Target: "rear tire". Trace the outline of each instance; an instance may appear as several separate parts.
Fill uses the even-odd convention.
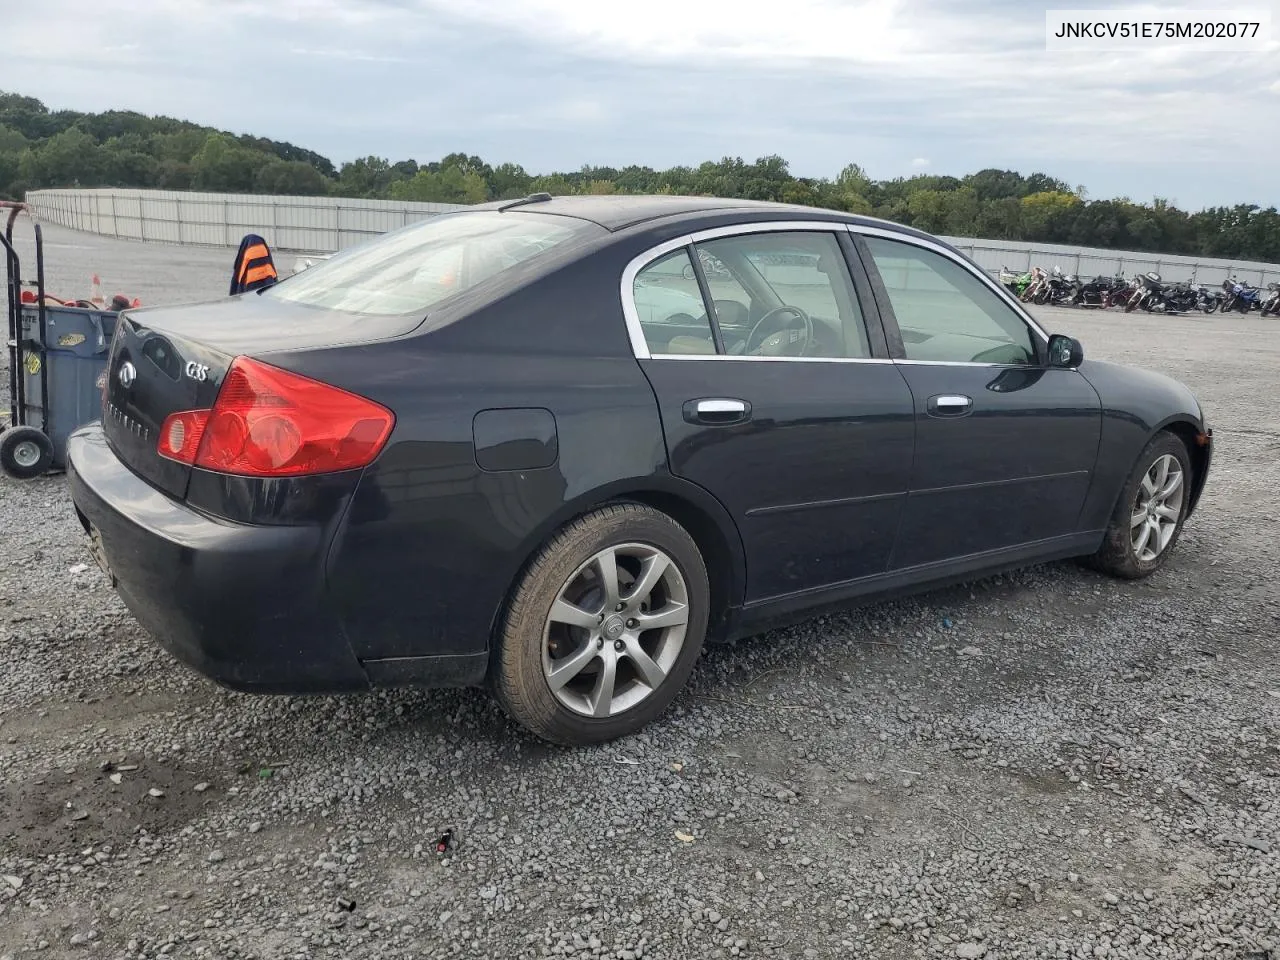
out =
[[[1086,565],[1115,577],[1131,580],[1145,578],[1162,567],[1176,546],[1185,520],[1193,474],[1188,450],[1180,438],[1167,431],[1161,431],[1148,444],[1140,456],[1118,499],[1107,527],[1103,543],[1097,553],[1084,559]]]
[[[702,647],[708,622],[710,590],[704,562],[693,538],[669,516],[648,506],[628,503],[605,506],[570,523],[541,548],[512,592],[501,629],[491,677],[495,695],[511,717],[540,738],[563,745],[581,745],[604,742],[636,732],[665,711],[690,676]],[[658,624],[646,629],[646,617]]]
[[[35,478],[47,472],[52,464],[54,452],[52,442],[46,434],[31,426],[20,425],[11,427],[0,434],[0,467],[11,477],[22,480]]]

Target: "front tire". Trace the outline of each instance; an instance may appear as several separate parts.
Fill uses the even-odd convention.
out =
[[[1085,562],[1096,569],[1122,579],[1140,579],[1148,576],[1164,565],[1177,543],[1185,520],[1189,499],[1192,470],[1188,451],[1184,443],[1172,433],[1163,430],[1148,443],[1118,499],[1101,548]]]
[[[492,676],[495,695],[511,717],[539,737],[562,745],[581,745],[604,742],[634,733],[666,710],[693,670],[705,637],[710,603],[709,582],[703,559],[692,537],[670,517],[646,505],[627,503],[603,507],[568,524],[540,550],[511,594],[501,632]]]

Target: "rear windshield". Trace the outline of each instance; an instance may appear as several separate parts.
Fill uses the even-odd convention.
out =
[[[423,312],[439,302],[558,245],[575,236],[574,221],[558,222],[538,217],[487,212],[442,215],[396,231],[323,262],[266,289],[262,295],[285,301],[355,313],[395,315]]]

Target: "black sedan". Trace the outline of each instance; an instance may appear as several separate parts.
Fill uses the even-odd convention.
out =
[[[428,219],[351,250],[263,290],[206,304],[126,312],[112,345],[102,421],[78,430],[69,446],[70,491],[93,552],[138,620],[177,658],[235,690],[330,693],[393,685],[489,685],[512,716],[539,736],[565,744],[607,740],[636,730],[669,706],[709,638],[739,636],[845,604],[1071,556],[1124,579],[1147,576],[1165,564],[1207,481],[1213,435],[1193,394],[1159,374],[1084,358],[1076,340],[1050,335],[981,268],[944,242],[897,224],[803,207],[702,198],[537,196]]]

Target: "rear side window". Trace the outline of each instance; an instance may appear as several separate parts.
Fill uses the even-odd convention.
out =
[[[435,217],[394,232],[317,265],[271,287],[261,295],[284,301],[355,313],[387,315],[422,313],[440,302],[527,260],[545,253],[577,235],[572,221],[557,222],[539,217],[485,211]]]
[[[680,249],[649,264],[636,275],[633,289],[635,305],[648,347],[652,354],[673,355],[716,354],[716,346],[702,296],[687,249]]]

